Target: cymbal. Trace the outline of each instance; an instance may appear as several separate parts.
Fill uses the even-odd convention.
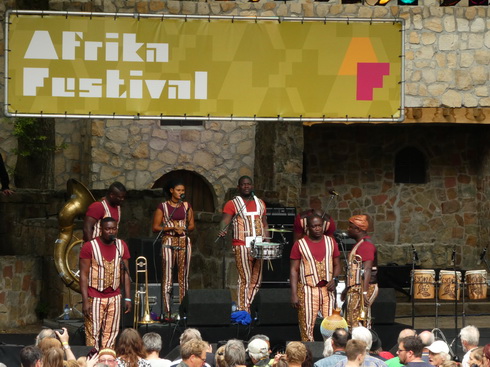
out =
[[[286,233],[292,232],[291,230],[281,229],[269,228],[268,231],[271,232]]]

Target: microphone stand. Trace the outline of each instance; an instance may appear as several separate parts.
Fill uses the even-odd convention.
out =
[[[455,340],[458,336],[458,305],[459,285],[459,281],[457,276],[456,263],[456,246],[454,246],[452,254],[452,262],[454,274],[455,292],[454,308],[455,320],[455,336],[456,334]],[[459,362],[459,359],[457,355],[457,351],[458,347],[457,343],[455,343],[454,358],[453,356],[454,361]],[[451,346],[454,342],[454,339],[451,344]],[[450,352],[452,351],[450,347]]]
[[[415,248],[413,244],[411,245],[412,249],[412,266],[410,291],[411,299],[411,307],[412,325],[412,329],[414,329],[415,321],[415,291],[414,276],[415,266],[419,261],[418,255]]]
[[[122,289],[125,289],[125,280],[124,273],[126,273],[127,274],[130,281],[130,283],[132,283],[132,279],[129,270],[126,265],[117,245],[117,237],[114,237],[112,241],[114,243],[116,250],[116,252],[120,260],[121,267],[123,271],[122,270],[121,285],[123,286]],[[122,331],[124,329],[123,316],[124,315],[120,315],[120,327]],[[131,295],[125,295],[126,298],[130,298]],[[125,307],[124,309],[123,313],[125,311]]]

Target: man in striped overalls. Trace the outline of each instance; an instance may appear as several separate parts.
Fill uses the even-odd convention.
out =
[[[83,230],[83,241],[89,241],[101,235],[100,220],[106,217],[111,217],[115,219],[118,226],[121,218],[121,211],[120,207],[126,196],[126,188],[121,182],[114,182],[109,188],[106,196],[101,201],[97,201],[91,204],[88,208],[84,219]]]
[[[86,345],[93,346],[99,350],[105,348],[114,349],[120,321],[122,304],[120,286],[122,277],[124,286],[125,302],[125,313],[130,312],[132,306],[130,296],[130,280],[128,272],[122,270],[122,262],[125,269],[129,269],[128,262],[130,255],[128,248],[125,242],[116,238],[117,234],[117,222],[114,218],[106,217],[101,220],[101,236],[84,243],[81,249],[79,265],[80,273],[80,285],[82,297],[82,310],[85,317],[85,323]]]
[[[246,311],[250,313],[250,306],[260,286],[262,277],[262,266],[263,260],[251,257],[251,247],[253,241],[258,242],[268,241],[268,235],[265,203],[254,195],[252,180],[249,176],[241,176],[238,182],[238,191],[239,195],[226,203],[223,209],[223,215],[220,227],[220,236],[224,236],[229,225],[231,222],[233,229],[233,247],[238,274],[238,295],[237,310]]]
[[[295,242],[292,248],[290,257],[291,261],[290,267],[291,299],[292,306],[298,309],[298,318],[302,341],[314,341],[314,327],[319,310],[324,318],[331,315],[334,303],[337,278],[341,271],[340,260],[340,253],[336,241],[331,237],[324,235],[324,218],[317,214],[312,214],[307,219],[308,235]]]

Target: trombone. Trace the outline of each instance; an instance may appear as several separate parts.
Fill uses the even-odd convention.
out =
[[[134,328],[137,329],[139,324],[145,324],[156,323],[151,319],[149,307],[148,290],[148,282],[147,259],[143,256],[139,256],[136,260],[136,274],[135,293],[134,316]],[[142,315],[140,315],[141,311],[140,307],[143,300],[144,306],[144,311]],[[139,279],[143,277],[143,279]]]

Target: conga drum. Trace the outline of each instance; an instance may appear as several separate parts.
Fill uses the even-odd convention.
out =
[[[413,271],[414,292],[413,295],[414,299],[434,299],[435,295],[435,271],[428,269],[417,269]]]
[[[461,277],[461,272],[459,271],[456,272],[454,271],[441,270],[439,274],[439,299],[444,300],[456,300],[456,276],[457,278],[457,282],[458,286],[457,297],[458,301],[460,299]]]
[[[485,299],[487,296],[487,270],[473,270],[471,271],[467,271],[465,275],[465,284],[466,282],[469,298],[470,299],[474,300]]]

